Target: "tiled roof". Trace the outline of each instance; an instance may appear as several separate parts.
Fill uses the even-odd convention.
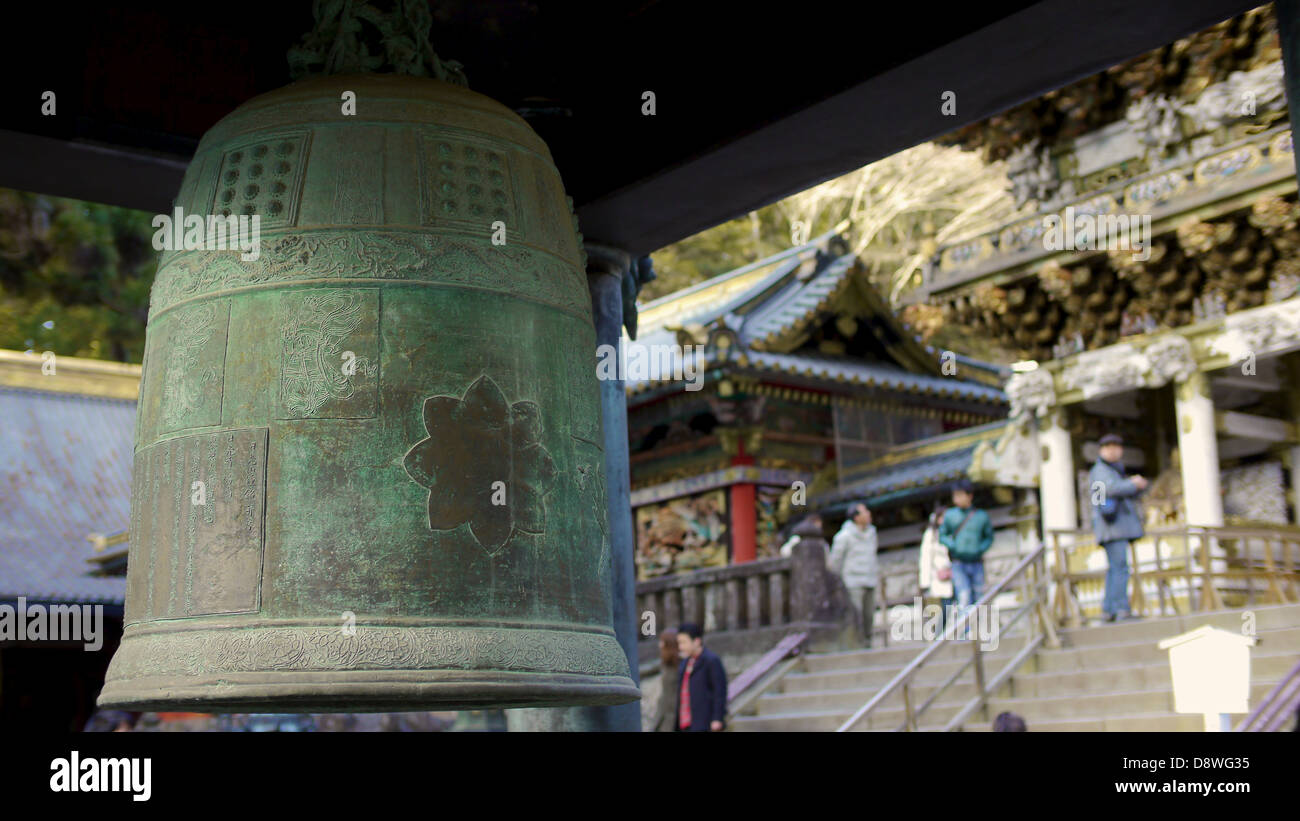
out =
[[[829,298],[847,282],[847,276],[854,266],[855,258],[851,255],[846,255],[829,263],[825,268],[807,282],[793,282],[767,300],[746,317],[741,332],[741,339],[747,344],[780,334],[801,320],[810,320]]]
[[[85,537],[92,532],[109,533],[124,529],[129,521],[135,401],[97,398],[83,395],[0,387],[0,574],[0,599],[118,604],[123,602],[125,585],[123,577],[90,577],[92,547]]]
[[[895,447],[885,455],[846,472],[844,487],[820,495],[814,500],[819,508],[847,501],[863,499],[872,504],[896,499],[902,493],[924,490],[965,477],[969,472],[975,452],[981,443],[994,441],[1005,431],[1008,421],[1002,420],[964,429]]]
[[[923,489],[961,478],[967,474],[976,445],[972,445],[949,452],[920,457],[910,461],[882,468],[866,475],[847,486],[818,498],[818,507],[851,500],[864,499],[871,503],[878,503],[884,495],[902,490]]]
[[[963,398],[992,403],[1007,402],[1003,391],[978,383],[947,377],[915,374],[894,365],[814,354],[782,354],[763,352],[747,352],[745,356],[750,366],[759,369],[857,385],[943,397]]]
[[[732,370],[763,372],[793,376],[820,383],[833,382],[849,387],[872,388],[940,398],[953,398],[994,404],[1007,403],[1004,391],[980,383],[956,378],[915,374],[895,365],[810,353],[782,354],[746,350],[730,360]],[[655,367],[662,369],[644,377],[628,378],[625,383],[627,394],[635,395],[676,381],[670,376],[679,371],[685,375],[687,365],[699,373],[717,365],[718,361],[697,349],[684,358],[678,350],[659,352],[660,360]],[[636,346],[658,344],[663,341],[630,343],[624,340],[629,360],[636,354]],[[647,354],[641,358],[648,363],[651,357]]]
[[[784,279],[791,279],[794,272],[816,256],[820,245],[834,234],[827,234],[808,243],[719,275],[705,281],[659,298],[638,308],[638,339],[669,326],[705,324],[726,315]]]

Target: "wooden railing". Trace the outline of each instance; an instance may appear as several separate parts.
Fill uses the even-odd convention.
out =
[[[1040,546],[1017,563],[1013,569],[983,595],[975,606],[986,608],[1000,595],[1019,590],[1018,601],[1012,617],[1003,624],[999,618],[999,641],[1010,636],[1019,622],[1029,615],[1025,626],[1026,644],[1003,669],[990,678],[986,675],[984,651],[978,639],[964,640],[974,609],[962,613],[951,626],[838,728],[837,732],[849,731],[868,718],[895,692],[901,693],[905,720],[896,730],[917,731],[921,718],[945,691],[970,671],[975,684],[975,694],[944,727],[945,732],[958,729],[1041,646],[1059,647],[1054,621],[1048,609],[1051,579],[1047,571],[1045,547]],[[919,706],[914,706],[913,688],[918,673],[952,642],[964,641],[970,647],[971,657],[961,665]]]
[[[769,628],[816,629],[839,623],[845,618],[847,609],[842,586],[826,567],[827,546],[818,527],[808,523],[795,530],[801,538],[788,557],[772,558],[719,568],[713,568],[640,582],[635,590],[641,614],[653,613],[656,624],[671,626],[687,622],[700,624],[707,633],[731,633]]]
[[[755,561],[732,566],[694,571],[637,583],[638,612],[654,613],[656,624],[669,626],[690,622],[702,625],[707,632],[734,630],[784,624],[791,622],[790,579],[794,564],[793,558],[787,557]]]
[[[1218,610],[1228,606],[1253,606],[1258,603],[1300,602],[1300,528],[1281,525],[1207,527],[1183,525],[1148,529],[1146,536],[1129,544],[1130,611],[1139,615],[1171,615]],[[1071,570],[1071,560],[1101,548],[1090,531],[1049,530],[1056,583],[1053,611],[1061,622],[1078,628],[1087,616],[1099,614],[1099,604],[1081,605],[1081,589],[1101,590],[1106,576],[1105,563],[1097,570]]]
[[[810,621],[833,622],[848,616],[848,611],[840,612],[833,604],[844,594],[842,583],[825,567],[825,543],[820,534],[805,536],[794,556],[759,560],[737,565],[704,569],[637,582],[636,593],[639,613],[654,613],[656,625],[670,628],[686,621],[700,624],[707,632],[732,631],[803,624]],[[875,602],[877,612],[872,631],[878,646],[888,646],[890,637],[887,615],[894,607],[911,605],[921,593],[916,562],[910,561],[900,564],[882,563]],[[1011,570],[1021,557],[1013,553],[1000,553],[985,557],[989,579]],[[1013,526],[1023,519],[1008,519]]]

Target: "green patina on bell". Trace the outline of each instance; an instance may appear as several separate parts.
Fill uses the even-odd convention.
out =
[[[175,204],[187,215],[258,215],[261,245],[255,261],[237,249],[165,251],[152,294],[137,426],[125,633],[98,703],[106,707],[256,712],[444,709],[622,703],[639,696],[611,627],[608,531],[592,319],[579,236],[547,146],[513,111],[458,84],[420,77],[362,74],[311,78],[254,99],[219,122],[200,143]],[[355,94],[355,116],[342,114],[345,91]]]

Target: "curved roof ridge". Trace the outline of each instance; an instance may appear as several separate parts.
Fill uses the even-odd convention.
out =
[[[774,264],[782,260],[808,250],[816,248],[838,233],[835,229],[831,230],[810,240],[802,245],[794,246],[759,260],[717,275],[708,279],[658,298],[648,303],[638,306],[638,312],[642,313],[654,307],[658,307],[678,299],[722,283],[731,279]]]

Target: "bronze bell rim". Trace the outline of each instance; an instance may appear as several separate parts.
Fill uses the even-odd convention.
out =
[[[316,673],[237,674],[210,677],[196,682],[191,678],[135,679],[129,687],[114,688],[106,685],[97,703],[100,708],[139,711],[189,711],[207,713],[353,713],[469,710],[578,706],[608,706],[628,703],[642,698],[639,689],[627,678],[594,682],[590,676],[560,676],[550,673],[503,673],[490,677],[478,675],[439,681],[421,681],[420,674],[377,671],[335,672],[324,678]]]
[[[359,625],[348,635],[337,626],[291,624],[231,625],[168,632],[154,624],[129,626],[112,661],[97,704],[101,707],[142,711],[188,709],[198,712],[380,712],[621,704],[641,699],[622,650],[611,631],[534,630],[481,627]],[[160,658],[167,669],[157,670]]]

